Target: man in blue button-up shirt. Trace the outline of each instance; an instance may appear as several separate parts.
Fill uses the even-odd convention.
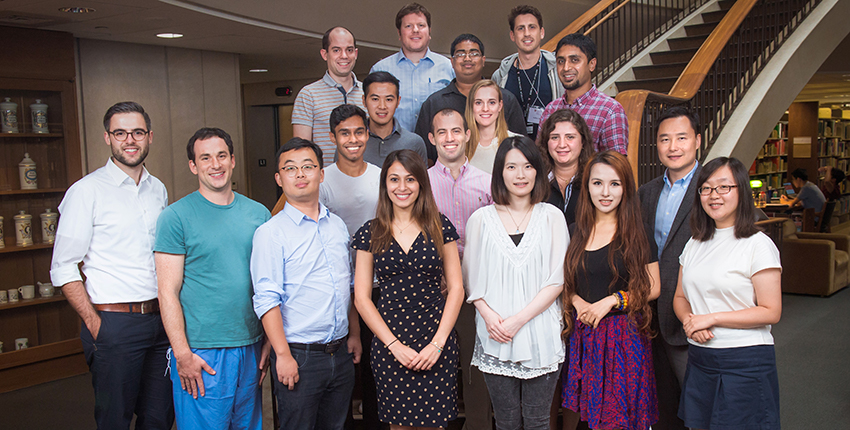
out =
[[[396,25],[402,46],[400,51],[377,62],[369,72],[388,71],[400,81],[399,104],[394,116],[405,130],[413,131],[416,124],[421,104],[434,92],[446,87],[455,76],[450,60],[443,55],[434,52],[429,49],[431,24],[431,15],[425,7],[417,3],[412,3],[403,7],[396,16]]]
[[[681,324],[673,311],[672,300],[677,286],[680,268],[679,256],[691,236],[689,221],[691,208],[695,201],[697,184],[692,179],[698,176],[700,167],[696,157],[701,145],[697,116],[683,107],[674,107],[663,111],[657,122],[657,149],[660,162],[667,168],[664,174],[642,186],[638,191],[647,237],[657,243],[661,286],[661,293],[656,303],[656,310],[653,314],[653,325],[662,334],[653,339],[653,354],[658,391],[659,409],[659,421],[652,428],[667,429],[685,429],[684,424],[677,416],[681,384],[683,380],[688,356],[688,343]]]
[[[319,186],[324,177],[321,149],[311,141],[294,137],[279,149],[277,156],[278,164],[275,179],[286,195],[287,202],[283,210],[256,230],[251,259],[251,272],[254,288],[254,310],[261,319],[272,348],[272,372],[276,389],[281,429],[319,428],[342,429],[349,408],[339,406],[349,404],[354,384],[354,363],[359,362],[361,349],[357,319],[348,315],[356,312],[351,304],[348,232],[344,221],[319,202]]]

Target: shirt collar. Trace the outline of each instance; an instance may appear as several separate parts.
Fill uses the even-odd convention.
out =
[[[405,60],[411,63],[413,62],[408,59],[404,53],[403,48],[400,48],[398,54],[397,64]],[[434,63],[433,56],[437,54],[430,50],[430,47],[428,47],[425,55],[422,60],[426,59],[433,63]]]
[[[568,98],[567,92],[564,95],[564,101],[569,105],[578,105],[580,106],[586,104],[588,100],[592,99],[597,97],[598,91],[595,84],[592,84],[591,88],[584,94],[580,96],[572,103],[567,102]]]
[[[342,85],[335,81],[330,75],[329,71],[326,70],[326,72],[323,77],[322,80],[326,85],[332,88],[342,88]],[[353,71],[351,74],[353,79],[354,83],[351,90],[352,90],[360,85],[360,83],[357,79]]]
[[[439,171],[448,176],[453,178],[451,174],[451,170],[437,159],[435,162],[434,167]],[[468,156],[465,161],[460,170],[460,174],[458,179],[464,176],[469,166],[469,161]]]
[[[111,156],[106,163],[106,171],[112,181],[115,185],[120,185],[126,181],[130,181],[131,184],[135,186],[135,181],[115,164]],[[140,179],[139,186],[142,183],[147,181],[150,175],[144,166],[142,166],[142,173]]]
[[[463,96],[463,95],[459,90],[456,85],[456,78],[455,78],[446,86],[447,93],[444,94],[453,93]]]
[[[391,137],[394,134],[401,134],[400,129],[401,131],[400,125],[399,127],[398,121],[394,116],[393,118],[393,128],[390,134]],[[383,138],[375,134],[370,130],[368,130],[369,136],[373,137],[380,139],[384,139]]]
[[[699,164],[698,160],[696,160],[691,170],[682,178],[674,182],[678,183],[680,182],[686,187],[689,185],[693,177],[695,171]],[[664,175],[663,174],[663,179],[666,186],[672,187],[668,174],[670,169],[666,169]]]
[[[282,211],[285,214],[291,219],[294,224],[300,225],[302,221],[307,220],[313,221],[312,219],[289,203],[288,201],[284,207]],[[328,209],[319,201],[319,220],[320,220],[329,216]]]

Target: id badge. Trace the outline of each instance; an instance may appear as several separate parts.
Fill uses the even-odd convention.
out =
[[[529,107],[527,122],[534,124],[539,124],[544,110],[544,108],[536,106]]]

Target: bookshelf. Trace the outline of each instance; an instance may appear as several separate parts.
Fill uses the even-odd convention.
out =
[[[787,149],[788,139],[788,121],[780,121],[773,129],[770,135],[764,143],[752,165],[749,172],[751,179],[759,179],[771,190],[782,188],[788,169],[788,153]]]
[[[850,120],[839,117],[821,118],[818,122],[818,144],[817,148],[818,168],[828,166],[836,168],[842,171],[847,175],[850,170]],[[846,193],[850,192],[850,187],[846,181],[842,183],[842,193]]]

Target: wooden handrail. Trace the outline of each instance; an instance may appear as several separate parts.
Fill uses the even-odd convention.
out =
[[[670,96],[689,100],[697,93],[712,66],[728,42],[755,5],[758,0],[737,0],[711,33],[685,68],[669,92]]]
[[[582,34],[587,35],[595,29],[623,7],[631,1],[629,0],[625,0],[608,13],[587,30]]]
[[[589,22],[612,4],[622,0],[603,0],[600,1],[584,13],[552,38],[542,46],[542,49],[553,52],[557,45],[558,41],[567,35],[578,32]],[[608,13],[600,22],[601,22],[608,18],[612,14]],[[623,4],[627,3],[630,0],[626,0]]]

